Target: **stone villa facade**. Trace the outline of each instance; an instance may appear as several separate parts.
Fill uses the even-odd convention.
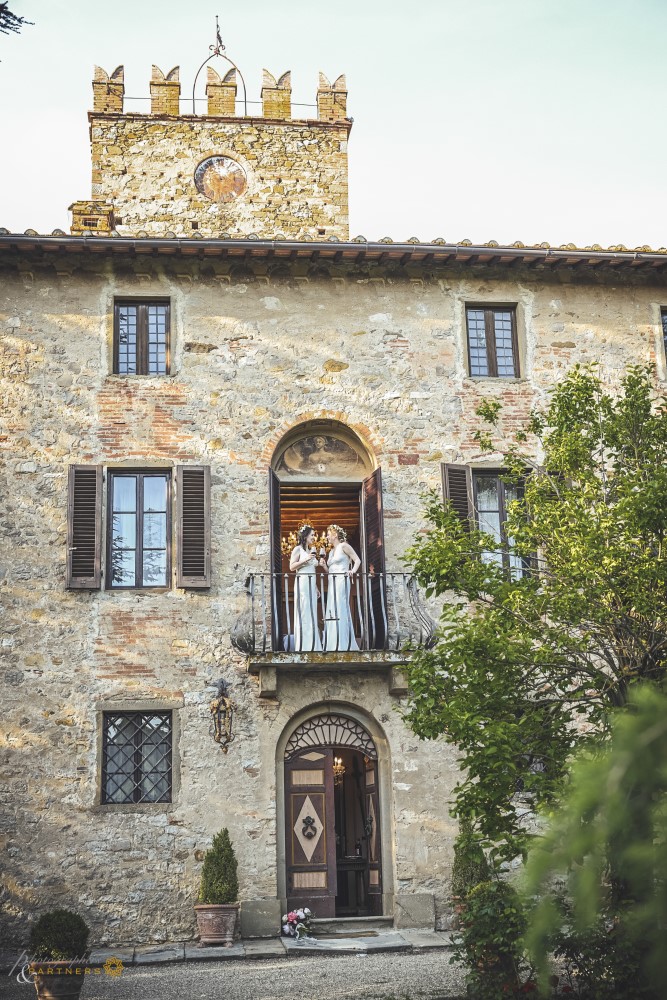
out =
[[[122,69],[96,72],[91,120],[92,199],[73,204],[72,234],[0,233],[3,536],[0,581],[3,718],[0,729],[3,937],[19,947],[35,914],[61,904],[85,914],[97,945],[192,939],[196,934],[193,910],[203,855],[216,831],[227,826],[238,856],[243,935],[274,936],[285,906],[308,900],[317,916],[381,918],[400,927],[448,926],[448,884],[456,826],[448,812],[457,774],[456,753],[443,742],[421,742],[403,725],[405,642],[430,643],[433,623],[400,558],[422,524],[423,489],[442,489],[500,519],[504,495],[497,462],[480,453],[474,438],[480,401],[500,399],[507,438],[571,365],[596,361],[612,385],[628,363],[653,362],[666,380],[662,307],[667,306],[666,251],[378,241],[349,237],[347,202],[347,117],[345,81],[320,78],[316,120],[291,118],[289,76],[264,78],[262,117],[237,116],[236,78],[209,71],[207,115],[180,114],[178,70],[153,72],[150,115],[124,113]],[[349,597],[357,650],[295,648],[296,578],[289,571],[290,536],[305,518],[321,533],[332,520],[343,526],[362,563]],[[218,691],[232,699],[231,743],[216,742],[211,704]],[[321,574],[316,627],[323,636],[330,611]]]

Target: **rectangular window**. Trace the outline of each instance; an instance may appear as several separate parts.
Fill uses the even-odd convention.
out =
[[[470,376],[495,377],[519,377],[518,351],[516,329],[516,312],[514,306],[468,306],[466,310],[469,368]]]
[[[172,712],[116,712],[103,714],[102,792],[101,797],[102,804],[116,804],[162,802],[170,802],[172,789]]]
[[[517,485],[504,482],[498,472],[481,470],[473,472],[473,491],[475,516],[478,528],[492,536],[497,542],[497,550],[482,552],[482,560],[488,563],[494,562],[508,570],[513,577],[522,576],[525,568],[524,561],[512,551],[514,541],[506,535],[505,524],[507,517],[507,505],[521,496],[521,488]]]
[[[662,326],[663,342],[665,346],[665,353],[667,358],[667,307],[663,307],[661,310],[661,318]]]
[[[152,471],[141,472],[123,470],[109,472],[108,560],[107,586],[113,588],[136,588],[167,587],[170,581],[170,540],[171,536],[170,501],[170,472]]]
[[[123,302],[119,301],[115,303],[114,324],[114,373],[124,375],[134,374],[141,375],[169,375],[170,307],[169,302]]]

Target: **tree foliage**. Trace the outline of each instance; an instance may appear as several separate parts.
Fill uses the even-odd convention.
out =
[[[514,553],[524,560],[524,572],[510,574],[500,563],[502,545],[475,525],[462,522],[450,505],[432,493],[426,512],[431,530],[417,538],[406,558],[427,593],[445,598],[436,647],[416,652],[407,668],[412,692],[407,721],[422,738],[443,735],[459,748],[465,776],[456,789],[455,812],[472,817],[499,862],[526,851],[526,834],[520,808],[554,800],[562,785],[573,749],[607,735],[611,710],[626,705],[632,686],[641,681],[663,682],[667,661],[667,399],[655,395],[651,368],[629,367],[617,391],[607,390],[596,368],[575,367],[555,389],[544,412],[535,413],[501,463],[508,482],[522,485],[522,495],[508,505],[506,532]],[[479,408],[491,428],[478,436],[481,446],[489,450],[504,415],[496,403]]]
[[[18,33],[25,24],[33,24],[26,19],[13,13],[9,8],[8,0],[5,2],[0,2],[0,32],[7,34],[11,32]]]
[[[547,980],[547,953],[553,950],[558,958],[575,965],[575,983],[587,996],[616,999],[662,996],[667,978],[667,954],[664,945],[667,922],[667,698],[649,684],[631,689],[629,710],[615,714],[610,742],[601,754],[577,762],[562,808],[550,819],[550,825],[531,851],[526,871],[526,893],[539,899],[532,913],[527,943]],[[553,889],[557,876],[568,885],[562,897]]]

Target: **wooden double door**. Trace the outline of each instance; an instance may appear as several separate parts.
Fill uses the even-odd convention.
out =
[[[285,762],[285,793],[287,904],[289,909],[309,906],[315,917],[332,917],[344,915],[380,915],[382,911],[382,876],[379,795],[377,763],[359,751],[341,747],[312,747],[298,752]],[[334,759],[338,762],[338,775],[334,774]],[[341,763],[345,773],[340,773]]]

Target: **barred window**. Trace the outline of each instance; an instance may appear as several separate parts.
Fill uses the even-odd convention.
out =
[[[171,802],[172,782],[172,712],[116,712],[103,714],[102,804],[117,804]]]
[[[115,303],[114,322],[114,373],[125,375],[135,374],[142,375],[164,375],[169,374],[170,307],[168,302],[151,301],[141,302],[125,302],[119,301]]]
[[[470,306],[466,308],[469,366],[470,376],[495,377],[519,377],[519,370],[515,307],[499,307]]]

